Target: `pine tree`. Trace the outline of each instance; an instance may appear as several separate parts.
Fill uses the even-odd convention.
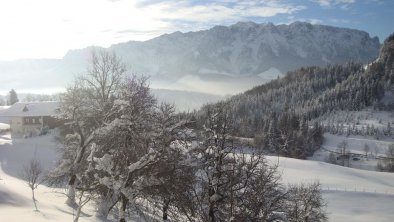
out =
[[[18,102],[19,101],[18,98],[16,91],[14,89],[10,89],[12,90],[9,93],[9,97],[7,103],[7,105],[12,105]]]
[[[278,143],[279,135],[277,123],[277,117],[276,113],[272,113],[271,117],[269,121],[268,135],[268,147],[269,151],[274,152],[276,152],[279,156],[279,145]]]

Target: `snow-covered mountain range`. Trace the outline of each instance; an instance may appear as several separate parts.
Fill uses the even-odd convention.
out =
[[[351,60],[365,63],[370,61],[377,56],[380,46],[379,39],[375,37],[371,38],[367,32],[351,29],[297,22],[287,25],[275,25],[271,23],[258,24],[251,22],[242,22],[229,26],[216,26],[208,30],[184,33],[178,32],[163,35],[147,41],[141,42],[132,41],[111,46],[107,49],[115,52],[121,56],[132,72],[151,76],[152,87],[159,88],[176,89],[226,94],[239,92],[277,77],[291,70],[305,66],[344,63]],[[92,47],[69,51],[61,60],[22,60],[10,62],[0,62],[0,71],[2,75],[9,76],[6,90],[13,88],[30,88],[26,85],[37,77],[43,81],[37,84],[41,87],[63,87],[72,80],[75,74],[83,72]],[[28,79],[26,83],[15,81],[15,77]]]
[[[228,27],[222,26],[216,26],[211,29],[202,31],[185,33],[177,32],[159,37],[145,42],[130,42],[114,45],[109,48],[123,56],[137,72],[155,75],[163,75],[171,77],[190,74],[207,75],[219,74],[233,76],[257,75],[275,67],[283,73],[304,66],[342,63],[351,60],[362,62],[367,62],[376,57],[378,53],[380,45],[378,38],[371,38],[368,33],[356,30],[319,25],[313,25],[308,23],[296,22],[289,25],[275,25],[271,23],[257,24],[252,22],[240,23]]]

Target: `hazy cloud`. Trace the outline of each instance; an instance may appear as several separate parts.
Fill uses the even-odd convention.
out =
[[[220,21],[227,20],[239,20],[248,17],[271,17],[280,14],[291,14],[306,8],[305,6],[280,3],[280,1],[264,1],[262,4],[261,1],[219,1],[202,3],[198,4],[192,1],[155,1],[155,3],[150,2],[149,7],[154,7],[160,9],[159,18],[169,20],[178,20],[200,22]]]
[[[328,20],[330,21],[330,22],[343,24],[347,24],[352,23],[348,20],[346,19],[342,19],[332,18]]]
[[[83,48],[92,45],[107,47],[113,44],[134,40],[147,40],[162,34],[178,31],[186,32],[209,28],[215,25],[228,25],[240,21],[253,21],[258,22],[267,21],[275,23],[282,23],[293,19],[285,19],[291,16],[296,20],[301,17],[308,18],[303,20],[317,24],[328,19],[320,15],[318,11],[330,8],[348,10],[350,6],[360,14],[367,12],[363,9],[354,9],[358,5],[367,3],[375,6],[383,0],[311,0],[307,1],[289,0],[187,0],[179,1],[171,0],[58,0],[9,0],[0,2],[0,26],[2,30],[0,45],[0,60],[6,60],[20,58],[62,58],[69,49]],[[356,20],[346,14],[336,19],[343,19]],[[387,1],[383,3],[389,6],[391,1]]]
[[[70,49],[82,48],[91,45],[97,45],[107,47],[116,43],[132,40],[147,40],[161,34],[177,31],[193,31],[219,24],[227,24],[241,20],[248,20],[252,18],[265,18],[283,14],[291,15],[306,8],[301,5],[292,4],[277,0],[260,1],[254,0],[241,1],[237,0],[201,1],[189,0],[183,1],[149,0],[132,1],[128,0],[60,0],[56,1],[50,0],[15,0],[11,1],[0,1],[0,26],[3,30],[0,45],[0,60],[19,58],[60,58]]]
[[[320,6],[325,7],[339,6],[342,9],[348,9],[349,5],[354,3],[357,1],[355,0],[311,0],[311,1],[319,4]]]
[[[297,21],[303,22],[307,22],[313,24],[323,24],[323,20],[311,18],[297,18],[294,16],[289,16],[287,17],[288,21],[285,23],[283,24],[290,24]]]

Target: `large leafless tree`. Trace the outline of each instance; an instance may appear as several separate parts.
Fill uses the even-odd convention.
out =
[[[95,139],[95,133],[98,128],[106,124],[109,113],[113,105],[113,98],[118,94],[119,85],[124,79],[126,67],[116,55],[105,51],[93,51],[91,57],[86,73],[77,77],[74,85],[68,87],[66,92],[61,97],[61,105],[57,117],[65,122],[65,128],[62,140],[64,148],[62,153],[63,157],[59,164],[58,168],[51,172],[52,177],[68,177],[68,197],[67,204],[75,205],[75,187],[78,182],[78,175],[84,172],[87,166],[84,162],[89,154]]]

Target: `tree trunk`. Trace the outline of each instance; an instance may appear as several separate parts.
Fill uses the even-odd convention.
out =
[[[76,175],[73,175],[70,180],[68,186],[68,190],[66,204],[73,207],[76,206],[75,195],[76,195],[75,191],[75,187]]]
[[[107,194],[98,204],[97,212],[96,213],[96,217],[102,218],[105,219],[107,218],[109,213],[114,206],[118,203],[120,197],[109,194]]]
[[[77,126],[77,131],[80,137],[80,142],[79,151],[77,152],[77,156],[75,160],[74,161],[74,167],[79,164],[80,164],[83,158],[83,156],[87,147],[90,143],[92,141],[91,136],[85,144],[85,138],[77,119],[76,118]],[[69,206],[73,206],[74,207],[76,206],[75,195],[75,185],[77,178],[74,170],[72,172],[68,185],[68,198],[66,202]]]
[[[125,217],[125,213],[128,201],[127,197],[125,195],[121,194],[121,207],[119,209],[119,222],[126,222]]]
[[[74,220],[74,222],[78,222],[81,212],[82,208],[82,205],[79,205],[77,208],[76,214]]]
[[[39,211],[38,210],[35,197],[34,189],[32,189],[32,199],[35,207],[35,211]]]
[[[214,208],[212,202],[209,206],[209,222],[215,222],[216,220],[215,219]]]
[[[211,187],[209,190],[209,196],[210,198],[209,203],[208,220],[210,222],[214,222],[216,221],[215,217],[214,206],[215,205],[214,201],[211,200],[211,198],[215,193],[215,192]]]
[[[168,215],[169,201],[164,201],[163,206],[163,213],[162,217],[163,221],[167,221],[168,219]]]

